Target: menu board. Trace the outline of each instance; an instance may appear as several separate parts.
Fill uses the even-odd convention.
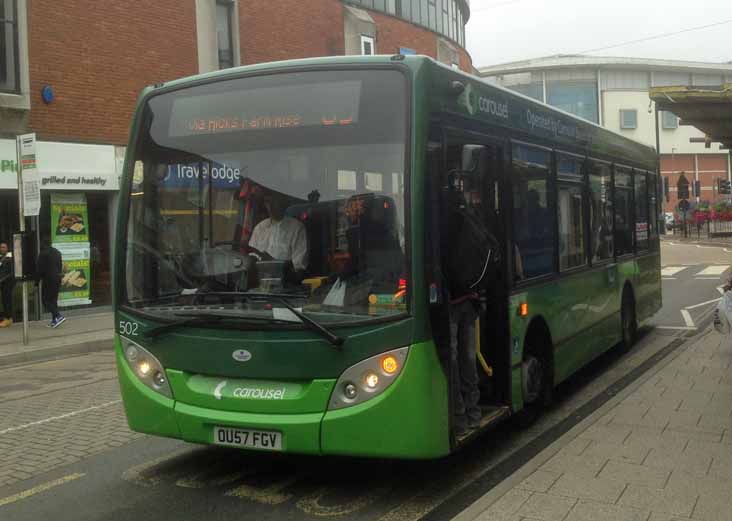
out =
[[[85,305],[91,304],[90,294],[91,280],[91,268],[89,244],[70,243],[54,245],[62,255],[62,276],[58,299],[59,307]]]
[[[51,234],[53,247],[57,249],[62,255],[62,279],[57,303],[60,307],[86,305],[91,304],[90,294],[91,284],[91,272],[88,209],[85,195],[81,193],[51,193]]]
[[[88,226],[88,213],[85,195],[80,193],[64,194],[51,193],[51,235],[53,244],[68,243],[87,243],[87,248],[89,243]]]

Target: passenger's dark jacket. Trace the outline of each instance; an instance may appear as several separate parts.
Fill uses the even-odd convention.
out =
[[[56,285],[60,284],[63,271],[62,257],[60,252],[51,246],[41,251],[38,257],[37,261],[36,280],[42,281],[44,285]]]
[[[0,285],[4,286],[7,285],[13,285],[15,281],[14,276],[14,262],[13,258],[11,254],[8,254],[1,257],[0,260]]]
[[[462,196],[453,196],[449,208],[448,223],[449,231],[447,241],[448,245],[445,262],[449,289],[452,300],[467,296],[488,288],[497,281],[499,265],[499,244],[480,217],[474,212],[461,203]]]

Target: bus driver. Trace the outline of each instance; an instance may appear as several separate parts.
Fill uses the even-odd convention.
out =
[[[308,265],[308,246],[305,226],[298,220],[284,215],[285,209],[285,202],[277,196],[270,196],[265,199],[265,205],[269,214],[269,218],[264,219],[255,226],[248,244],[250,248],[268,255],[277,260],[292,262],[295,272],[302,275]]]

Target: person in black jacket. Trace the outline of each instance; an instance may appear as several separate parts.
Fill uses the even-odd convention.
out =
[[[67,319],[59,312],[57,301],[61,283],[61,279],[63,272],[63,266],[61,253],[51,245],[49,240],[44,240],[41,250],[37,260],[37,267],[36,280],[42,282],[42,299],[45,309],[53,316],[49,326],[55,329]]]
[[[444,262],[449,293],[450,325],[450,350],[452,362],[451,381],[455,401],[453,423],[455,435],[460,436],[480,426],[481,415],[479,383],[475,350],[476,344],[475,323],[479,315],[480,297],[479,293],[495,284],[498,277],[498,260],[499,244],[482,219],[467,206],[463,193],[451,182],[447,196],[449,233],[447,240]]]
[[[8,243],[2,242],[0,245],[0,292],[2,299],[2,320],[0,320],[0,328],[9,327],[13,322],[13,292],[15,284],[14,269],[14,263],[11,252],[9,250]]]

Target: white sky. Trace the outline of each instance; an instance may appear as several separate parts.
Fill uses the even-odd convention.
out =
[[[473,59],[474,66],[478,67],[557,54],[577,54],[721,62],[732,61],[732,0],[612,0],[608,1],[588,0],[471,0],[471,16],[466,29],[467,48]],[[725,24],[643,42],[624,45],[601,51],[585,52],[589,50],[620,43],[726,21]]]

